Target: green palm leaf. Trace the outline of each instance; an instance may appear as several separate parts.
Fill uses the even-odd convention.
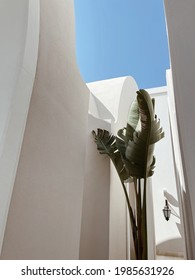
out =
[[[137,105],[139,111],[130,109],[130,115],[135,114],[128,118],[128,124],[126,130],[126,134],[129,139],[123,142],[126,142],[126,147],[125,156],[126,160],[125,163],[129,173],[132,177],[143,178],[151,176],[154,172],[154,167],[155,161],[153,156],[154,148],[154,144],[165,136],[160,126],[160,122],[157,117],[154,113],[154,102],[151,98],[147,91],[143,90],[139,90],[137,93],[137,103],[134,104],[134,109]],[[141,130],[136,130],[139,122],[141,123]],[[125,136],[123,132],[123,139],[121,136],[121,131],[117,135],[123,140]],[[131,134],[130,130],[133,131],[132,137],[129,138]]]
[[[132,103],[130,107],[129,113],[128,116],[126,132],[126,138],[125,140],[126,144],[127,144],[129,140],[133,140],[133,135],[136,130],[137,126],[138,126],[139,118],[139,109],[137,99],[135,99]]]
[[[123,182],[129,178],[129,175],[126,169],[120,153],[116,145],[116,137],[108,132],[107,130],[98,129],[97,132],[93,131],[92,132],[94,139],[100,154],[106,154],[109,156],[113,163],[117,171],[122,182]]]

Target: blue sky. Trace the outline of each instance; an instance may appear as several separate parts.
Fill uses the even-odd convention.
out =
[[[124,76],[134,76],[139,88],[148,88],[162,86],[166,85],[166,79],[165,72],[169,67],[169,59],[163,0],[74,0],[75,6],[76,28],[76,48],[77,62],[82,76],[85,82],[89,82],[106,79]]]

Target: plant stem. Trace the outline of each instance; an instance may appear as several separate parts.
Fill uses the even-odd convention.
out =
[[[133,235],[134,245],[135,253],[136,255],[136,259],[138,259],[138,246],[137,233],[137,229],[135,220],[130,202],[126,188],[125,184],[121,181],[123,188],[123,189],[125,196],[128,208],[128,209],[130,220],[131,227]]]
[[[137,228],[135,218],[133,214],[133,211],[131,206],[130,203],[129,197],[127,192],[126,187],[123,181],[120,176],[119,172],[116,166],[115,161],[111,158],[113,164],[117,172],[122,185],[125,196],[126,202],[127,202],[127,206],[129,214],[131,228],[133,237],[134,244],[135,256],[136,254],[136,259],[138,259],[138,243],[137,232]]]
[[[142,209],[141,204],[142,198],[141,200],[142,195],[141,190],[141,180],[140,178],[136,179],[138,180],[138,184],[137,197],[137,228],[138,244],[138,259],[142,259],[143,244],[142,233],[142,227],[141,229],[142,221]]]
[[[147,241],[147,215],[146,202],[146,198],[147,178],[144,178],[144,185],[143,202],[143,211],[142,226],[143,242],[143,247],[142,258],[143,260],[147,260],[148,258]]]

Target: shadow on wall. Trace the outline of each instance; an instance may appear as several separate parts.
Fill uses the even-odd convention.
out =
[[[164,193],[164,195],[165,197],[172,206],[179,207],[179,203],[178,202],[174,197],[174,196],[170,194],[170,193],[165,190]]]
[[[158,255],[160,255],[173,257],[184,258],[184,233],[182,229],[180,213],[179,204],[178,200],[166,190],[164,190],[164,196],[167,201],[168,201],[170,210],[171,210],[171,215],[173,215],[179,219],[179,223],[176,222],[176,225],[180,234],[180,237],[178,238],[171,238],[163,242],[159,243],[156,247],[157,256]],[[170,249],[171,247],[171,251]]]
[[[188,187],[186,184],[183,173],[182,163],[179,162],[179,167],[178,164],[175,159],[174,163],[175,169],[175,175],[177,184],[177,188],[180,193],[180,204],[182,216],[180,217],[181,221],[181,226],[177,225],[181,235],[184,254],[185,259],[194,259],[193,253],[195,250],[195,244],[194,242],[195,238],[193,228],[194,228],[193,224],[192,213],[192,209],[190,201],[190,196],[189,192]],[[175,150],[174,153],[175,155]]]

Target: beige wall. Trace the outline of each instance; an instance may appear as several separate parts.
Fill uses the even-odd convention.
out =
[[[79,259],[79,247],[83,190],[85,154],[87,131],[88,90],[80,77],[75,60],[74,13],[73,0],[40,0],[40,38],[38,62],[36,75],[25,132],[11,202],[4,239],[1,259]]]

